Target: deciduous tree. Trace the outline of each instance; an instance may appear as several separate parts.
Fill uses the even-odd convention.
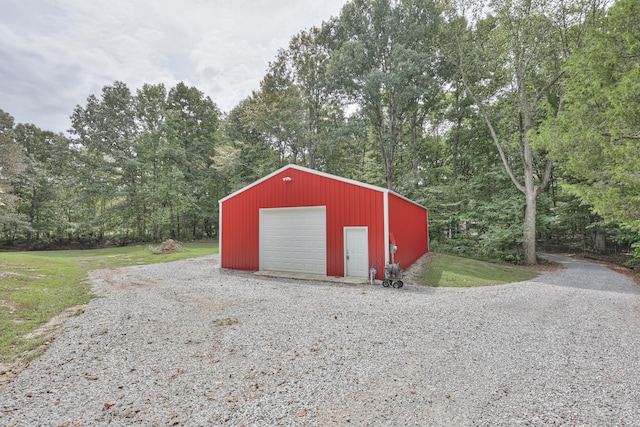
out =
[[[474,16],[471,32],[461,27],[457,34],[459,65],[466,91],[472,98],[479,113],[484,119],[507,172],[516,188],[523,193],[525,200],[523,251],[526,262],[536,264],[536,227],[537,199],[547,186],[551,175],[552,161],[545,153],[535,149],[533,142],[542,122],[555,117],[563,106],[564,65],[570,52],[579,42],[586,19],[586,12],[591,5],[578,0],[570,1],[522,0],[494,0],[490,5],[490,13],[488,17]],[[485,2],[459,2],[457,19],[469,11],[485,12]]]
[[[19,219],[16,212],[16,207],[17,197],[11,193],[12,189],[11,183],[15,178],[24,168],[24,154],[18,145],[15,140],[14,125],[14,118],[7,112],[0,110],[0,224],[5,230],[14,228],[20,224],[25,227],[27,224]]]
[[[587,33],[582,47],[573,53],[569,62],[565,110],[555,125],[547,128],[545,144],[560,161],[562,170],[569,178],[567,187],[592,206],[594,211],[609,221],[625,223],[640,232],[640,24],[637,18],[640,14],[640,3],[635,0],[618,0],[607,12],[605,17]]]
[[[372,137],[381,155],[387,188],[392,188],[396,159],[403,134],[411,122],[411,118],[419,106],[429,105],[436,97],[441,87],[436,72],[437,51],[436,44],[441,14],[436,2],[429,0],[354,0],[344,6],[339,17],[324,25],[325,40],[331,40],[331,59],[329,72],[337,90],[344,96],[345,103],[357,106],[368,120]]]

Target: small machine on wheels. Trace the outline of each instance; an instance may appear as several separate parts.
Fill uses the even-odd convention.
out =
[[[399,263],[394,263],[394,256],[398,246],[391,242],[390,247],[391,263],[387,263],[384,268],[384,278],[381,284],[385,287],[401,288],[403,285],[403,273]],[[377,273],[377,268],[376,268],[378,260],[371,267],[369,271],[369,281],[372,285],[376,283],[375,277]]]
[[[402,275],[402,271],[399,263],[395,264],[386,264],[384,270],[384,275],[383,286],[386,287],[400,288],[403,286]]]
[[[395,263],[394,256],[398,248],[394,243],[390,243],[390,247],[391,263],[386,263],[384,270],[384,275],[383,286],[386,287],[401,288],[403,285],[403,281],[401,280],[403,276],[402,270],[399,263]]]

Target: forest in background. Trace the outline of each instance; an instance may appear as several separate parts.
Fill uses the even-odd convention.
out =
[[[610,253],[635,252],[635,261],[640,259],[640,49],[640,3],[634,0],[493,0],[489,9],[483,1],[387,0],[351,0],[336,17],[293,36],[272,61],[258,89],[229,112],[222,113],[213,100],[194,87],[179,83],[173,88],[148,84],[133,90],[121,81],[109,84],[72,110],[69,134],[54,133],[30,124],[16,124],[9,111],[0,110],[0,246],[33,249],[119,245],[135,242],[156,242],[171,238],[185,241],[217,237],[219,199],[290,162],[390,189],[429,208],[431,250],[516,263],[535,263],[535,252],[542,247]]]

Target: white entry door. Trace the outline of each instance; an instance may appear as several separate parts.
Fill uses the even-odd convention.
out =
[[[322,206],[317,207],[277,208],[259,209],[259,221],[260,239],[259,244],[260,270],[283,271],[326,275],[326,207]]]
[[[367,278],[369,270],[368,259],[368,227],[344,227],[345,245],[345,276]]]

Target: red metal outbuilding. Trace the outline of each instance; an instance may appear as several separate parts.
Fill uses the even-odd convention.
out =
[[[342,277],[347,276],[367,278],[371,264],[377,264],[377,278],[382,280],[384,264],[391,261],[390,244],[396,244],[395,262],[406,268],[429,250],[427,209],[389,190],[295,165],[288,165],[219,201],[221,268],[256,271],[261,270],[300,272]]]

